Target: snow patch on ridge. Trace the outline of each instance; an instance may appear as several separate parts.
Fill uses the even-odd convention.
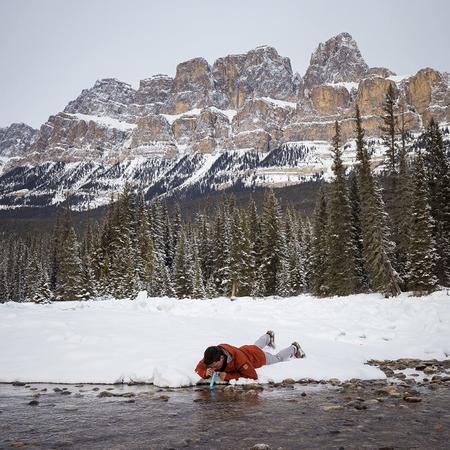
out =
[[[100,125],[116,129],[123,131],[130,131],[137,127],[137,125],[133,123],[129,123],[118,120],[110,117],[103,116],[85,115],[87,114],[77,113],[72,114],[70,113],[64,113],[68,115],[87,122],[92,121],[97,123]]]
[[[295,109],[297,106],[298,105],[294,102],[290,102],[281,100],[274,99],[270,97],[260,97],[260,99],[266,102],[270,103],[279,107],[286,108],[291,108]]]

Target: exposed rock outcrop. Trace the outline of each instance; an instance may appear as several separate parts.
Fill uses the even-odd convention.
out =
[[[373,77],[362,80],[359,87],[356,101],[360,109],[361,115],[365,116],[368,115],[382,115],[382,107],[388,88],[392,85],[397,90],[395,83],[393,81],[379,77]]]
[[[312,88],[310,96],[313,106],[320,115],[331,115],[336,114],[346,109],[350,104],[351,97],[348,91],[345,87],[337,85],[336,86],[328,85],[320,85]]]
[[[29,150],[38,160],[65,161],[76,161],[82,159],[98,159],[115,160],[120,157],[121,151],[126,148],[132,131],[136,125],[109,118],[103,120],[99,117],[79,114],[60,113],[51,117],[40,129],[38,138]]]
[[[160,74],[140,81],[139,89],[136,91],[135,98],[135,102],[140,105],[153,104],[158,104],[164,107],[173,93],[174,85],[174,78]],[[170,112],[166,110],[162,112]]]
[[[177,114],[185,112],[195,108],[202,108],[212,104],[214,97],[214,81],[211,73],[211,69],[207,61],[203,58],[196,58],[182,63],[177,66],[174,84],[173,113]]]
[[[383,67],[373,67],[368,70],[365,75],[366,76],[370,77],[371,76],[375,76],[385,78],[386,78],[397,75],[395,73],[388,69]]]
[[[109,167],[113,164],[122,164],[122,169],[135,158],[144,163],[142,183],[153,182],[167,166],[186,156],[195,162],[186,171],[197,169],[205,154],[215,153],[214,157],[241,149],[269,152],[284,145],[287,152],[306,141],[328,141],[333,137],[335,120],[341,121],[343,141],[354,137],[354,117],[356,104],[360,107],[367,138],[380,137],[382,106],[388,87],[393,85],[398,96],[397,114],[403,108],[408,129],[419,132],[432,116],[440,122],[450,122],[450,96],[448,88],[449,75],[427,68],[410,77],[399,77],[387,68],[377,67],[369,68],[363,59],[356,43],[348,33],[342,33],[317,46],[304,78],[292,71],[290,60],[268,46],[259,47],[246,53],[219,58],[211,65],[203,58],[195,58],[178,64],[175,76],[157,75],[142,80],[137,91],[126,83],[110,78],[97,81],[90,89],[86,89],[61,112],[53,116],[37,131],[20,123],[0,130],[0,171],[23,165],[51,164],[56,161],[87,164]],[[302,166],[295,178],[317,173],[317,167],[310,170]],[[154,192],[163,192],[167,183],[162,181]],[[248,157],[256,164],[262,155]],[[263,179],[269,175],[266,169],[261,169]],[[227,183],[222,180],[217,183],[223,186]]]
[[[92,89],[84,89],[79,96],[68,104],[64,110],[67,113],[80,113],[88,115],[105,116],[115,118],[122,118],[127,115],[127,108],[134,100],[136,92],[130,85],[113,78],[97,80]]]
[[[294,78],[289,58],[281,57],[273,47],[263,46],[240,55],[231,55],[218,59],[213,66],[213,75],[216,82],[217,89],[225,93],[228,103],[228,108],[237,109],[243,106],[246,100],[251,97],[269,97],[284,100],[294,100],[296,93],[296,83],[299,83]]]
[[[7,157],[19,157],[25,155],[28,149],[35,141],[38,134],[38,130],[34,129],[28,125],[23,123],[14,123],[7,127],[0,128],[0,156]]]
[[[435,97],[439,97],[439,94],[444,94],[445,90],[445,86],[440,89],[439,88],[443,81],[443,78],[440,73],[430,68],[426,68],[421,70],[414,76],[409,79],[408,84],[408,92],[407,90],[408,101],[419,113],[423,113],[429,107],[433,99],[435,103],[440,103],[441,98],[432,98]],[[447,87],[447,96],[448,94],[448,85]]]
[[[349,33],[340,33],[340,34],[320,44],[311,57],[310,64],[304,77],[304,82],[305,88],[310,89],[315,86],[326,83],[349,82],[359,82],[364,76],[369,68],[361,55],[356,42]]]

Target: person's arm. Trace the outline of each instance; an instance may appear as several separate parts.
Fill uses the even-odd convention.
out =
[[[209,377],[206,372],[207,372],[207,369],[203,361],[204,360],[201,360],[196,367],[195,371],[201,378],[205,379]]]

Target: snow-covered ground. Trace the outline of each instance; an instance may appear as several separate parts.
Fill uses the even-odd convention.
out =
[[[10,303],[0,304],[0,381],[112,383],[129,380],[151,382],[159,386],[185,386],[195,384],[199,379],[193,369],[207,346],[223,343],[239,346],[252,343],[269,328],[275,330],[277,349],[281,349],[297,339],[308,356],[304,359],[298,359],[258,369],[259,382],[280,381],[286,378],[344,379],[357,378],[366,379],[385,378],[383,372],[364,363],[369,359],[430,358],[445,359],[450,353],[450,297],[448,291],[440,291],[426,297],[416,298],[404,294],[394,299],[384,299],[380,294],[360,295],[328,299],[319,299],[306,295],[284,299],[276,298],[254,299],[246,297],[231,301],[225,298],[210,300],[186,300],[150,298],[142,291],[135,300],[112,300],[56,303],[45,305]]]

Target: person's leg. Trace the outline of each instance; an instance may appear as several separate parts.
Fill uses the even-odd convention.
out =
[[[296,348],[292,345],[290,345],[290,346],[282,350],[275,355],[265,352],[264,351],[266,358],[266,365],[269,365],[289,360],[294,354],[296,350]]]
[[[257,340],[254,345],[255,345],[262,349],[268,345],[270,341],[270,337],[267,333],[258,338]]]

